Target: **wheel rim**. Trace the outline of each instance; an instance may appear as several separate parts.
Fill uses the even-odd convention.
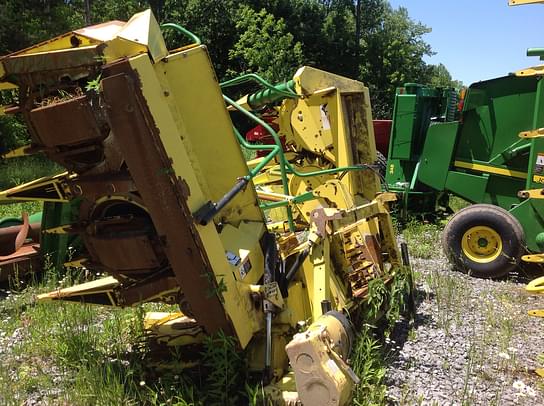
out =
[[[489,263],[496,259],[502,253],[502,241],[500,235],[492,228],[485,226],[475,226],[467,230],[464,234],[461,242],[463,254],[471,260],[478,263]]]

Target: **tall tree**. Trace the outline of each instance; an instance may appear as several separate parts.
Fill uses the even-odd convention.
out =
[[[463,87],[463,83],[457,80],[453,80],[451,75],[446,66],[441,63],[437,65],[431,65],[430,68],[431,70],[429,83],[433,86],[442,87],[450,87],[459,88]]]
[[[166,0],[164,4],[162,20],[180,23],[200,37],[203,43],[207,45],[213,64],[220,79],[231,69],[231,63],[229,57],[229,52],[237,40],[238,36],[236,25],[239,8],[247,2],[239,0]],[[177,45],[188,42],[178,34],[170,32],[166,34],[171,43]]]
[[[257,12],[248,6],[244,6],[239,9],[236,27],[240,33],[238,41],[234,45],[229,55],[232,60],[236,61],[239,68],[235,70],[240,73],[253,72],[261,74],[267,79],[274,82],[290,79],[297,67],[301,65],[302,59],[302,47],[300,42],[295,42],[292,34],[287,32],[285,23],[282,17],[278,19],[264,9]]]
[[[402,85],[406,82],[417,82],[426,83],[430,78],[431,69],[423,60],[424,55],[432,55],[432,49],[422,38],[424,34],[430,32],[429,28],[418,22],[413,21],[405,8],[394,9],[385,1],[372,1],[381,7],[381,13],[374,16],[375,20],[370,22],[371,26],[369,30],[364,30],[362,36],[362,58],[360,66],[360,78],[370,86],[373,105],[374,115],[378,117],[390,117],[395,88]]]

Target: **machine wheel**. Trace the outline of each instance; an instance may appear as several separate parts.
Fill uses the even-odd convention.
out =
[[[504,276],[517,267],[524,250],[524,232],[519,222],[507,211],[499,207],[486,204],[477,204],[465,208],[456,213],[447,224],[442,235],[442,243],[443,249],[450,262],[459,270],[481,278],[498,278]]]
[[[381,176],[385,178],[386,173],[387,169],[387,157],[384,156],[380,151],[376,151],[377,153],[377,158],[376,163],[378,167],[378,170]]]

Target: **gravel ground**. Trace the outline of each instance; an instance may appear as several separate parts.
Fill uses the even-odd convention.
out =
[[[544,381],[535,374],[534,369],[542,366],[537,359],[543,352],[542,339],[544,320],[526,315],[528,309],[544,309],[544,297],[529,297],[524,290],[525,283],[513,281],[494,281],[478,279],[450,270],[444,257],[426,260],[420,259],[413,260],[412,266],[417,275],[417,316],[412,330],[406,321],[400,321],[391,338],[392,358],[387,372],[388,400],[391,405],[544,405]]]

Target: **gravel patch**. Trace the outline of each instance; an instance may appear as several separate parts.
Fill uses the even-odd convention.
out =
[[[544,405],[543,380],[536,375],[535,368],[542,367],[537,358],[542,352],[542,336],[544,320],[527,315],[527,310],[544,308],[544,297],[529,296],[524,291],[525,284],[513,281],[495,281],[478,279],[450,270],[445,257],[436,259],[413,259],[412,269],[417,273],[417,315],[412,329],[405,320],[399,322],[391,338],[392,356],[386,377],[388,403],[395,405]]]

